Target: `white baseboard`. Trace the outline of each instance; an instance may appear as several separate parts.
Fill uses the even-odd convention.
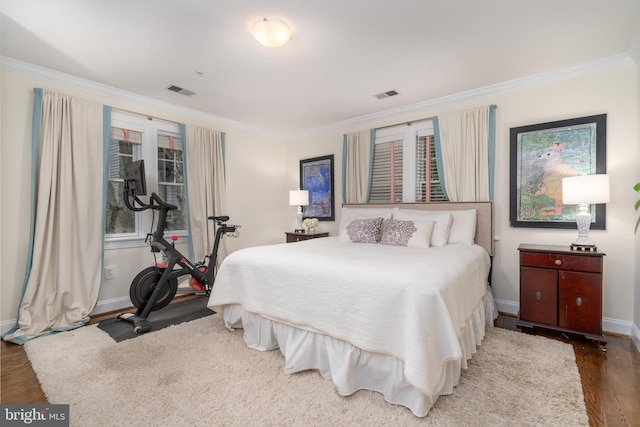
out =
[[[607,318],[603,317],[602,322],[602,328],[604,332],[610,332],[627,336],[631,336],[631,332],[632,322],[621,321],[616,319]]]
[[[519,310],[519,304],[515,302],[506,300],[502,300],[496,299],[495,301],[499,312],[516,316],[518,316]]]
[[[93,316],[112,311],[116,311],[122,309],[128,308],[132,306],[131,300],[126,296],[107,300],[99,301],[94,309],[90,314],[90,316]],[[3,335],[10,331],[16,324],[17,319],[10,319],[0,323],[0,334]]]
[[[609,318],[603,318],[603,331],[610,332],[630,336],[640,353],[640,330],[636,325],[631,322],[627,322]],[[99,301],[90,315],[92,316],[131,307],[131,300],[127,297],[121,297],[102,301]],[[519,311],[519,304],[512,301],[495,299],[495,301],[499,312],[517,316]],[[11,319],[0,323],[0,334],[4,335],[14,327],[16,323],[16,319]]]
[[[640,351],[640,329],[635,324],[631,324],[631,338],[635,345],[639,353]]]
[[[640,342],[640,332],[636,326],[633,323],[605,317],[602,320],[602,327],[604,332],[610,332],[622,335],[631,336],[636,342],[636,347]],[[519,310],[519,304],[516,302],[505,300],[500,300],[496,299],[496,304],[499,312],[512,315],[518,316]]]
[[[0,336],[3,336],[13,328],[16,324],[17,319],[9,319],[11,320],[4,321],[0,323]]]
[[[109,312],[132,307],[132,303],[128,296],[99,301],[94,309],[90,314],[90,316],[93,316]]]

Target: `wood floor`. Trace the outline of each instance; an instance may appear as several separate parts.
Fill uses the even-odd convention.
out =
[[[538,329],[525,332],[544,336],[573,344],[576,359],[582,381],[586,406],[591,426],[640,426],[640,353],[628,337],[605,334],[608,343],[604,352],[598,344],[579,337],[570,336],[560,333]],[[2,341],[1,346],[1,385],[0,404],[48,404],[22,347]],[[495,326],[516,330],[514,317],[500,315]],[[98,316],[91,323],[101,320]]]

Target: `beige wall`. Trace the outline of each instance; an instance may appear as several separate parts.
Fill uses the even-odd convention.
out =
[[[33,102],[33,87],[40,87],[113,106],[117,108],[220,131],[226,132],[226,170],[229,214],[232,223],[242,225],[239,239],[227,239],[229,250],[284,241],[283,231],[287,226],[283,208],[288,202],[283,171],[285,167],[285,146],[283,142],[194,118],[202,115],[183,113],[173,113],[112,98],[92,92],[3,70],[1,76],[1,192],[0,235],[1,321],[4,332],[11,318],[15,320],[23,283],[28,247],[30,202],[31,121]],[[99,298],[101,311],[129,306],[128,291],[130,282],[137,272],[153,262],[148,248],[106,250],[105,265],[116,266],[116,279],[103,282]]]
[[[638,349],[640,349],[640,228],[635,238],[635,260],[634,265],[636,266],[634,276],[634,323],[635,327],[632,334],[635,342]],[[640,65],[636,65],[636,98],[638,107],[636,113],[636,148],[636,155],[634,179],[634,183],[640,183]],[[640,200],[640,194],[635,192],[635,200]],[[637,219],[640,215],[640,210],[635,213]]]
[[[574,240],[576,231],[517,228],[509,228],[509,128],[517,126],[603,113],[608,113],[607,171],[611,178],[611,203],[607,205],[607,231],[592,231],[592,238],[606,254],[603,309],[605,329],[627,334],[633,319],[639,325],[640,274],[634,266],[639,264],[640,242],[633,235],[635,193],[628,189],[639,180],[638,165],[640,158],[638,126],[640,91],[637,87],[640,76],[637,65],[473,100],[448,104],[315,134],[285,142],[193,118],[201,115],[172,113],[82,90],[5,71],[2,75],[2,139],[0,263],[3,328],[16,314],[25,268],[28,233],[32,88],[41,87],[108,104],[115,107],[227,132],[227,181],[229,214],[234,222],[242,225],[240,239],[229,241],[231,250],[261,244],[279,243],[284,240],[283,232],[293,228],[296,208],[288,206],[287,191],[299,186],[299,159],[335,154],[335,185],[337,206],[341,204],[342,160],[342,135],[347,132],[414,120],[488,104],[497,104],[496,177],[495,200],[497,251],[494,261],[494,292],[503,310],[516,311],[518,302],[518,261],[517,248],[520,243],[544,243],[565,245]],[[106,308],[112,299],[115,304],[127,299],[129,282],[136,271],[149,263],[146,248],[107,252],[105,265],[116,265],[118,278],[103,284],[100,299]],[[322,222],[319,229],[336,234],[339,211],[335,222]]]
[[[336,157],[336,204],[342,201],[341,189],[342,135],[351,131],[431,117],[440,113],[458,111],[483,105],[497,104],[496,137],[495,213],[497,245],[494,263],[493,288],[503,310],[516,312],[519,298],[518,244],[525,243],[569,245],[575,239],[577,231],[516,228],[509,227],[509,131],[512,127],[597,114],[607,113],[607,171],[611,180],[611,202],[607,206],[607,231],[591,231],[591,237],[605,253],[603,302],[604,326],[610,330],[627,333],[634,316],[634,265],[637,249],[633,235],[633,194],[628,191],[637,177],[637,134],[638,101],[636,91],[637,65],[621,69],[474,100],[430,108],[418,112],[366,123],[288,142],[287,179],[291,187],[297,184],[297,161],[301,158],[334,153]],[[322,223],[321,228],[334,234],[337,230],[337,223]]]

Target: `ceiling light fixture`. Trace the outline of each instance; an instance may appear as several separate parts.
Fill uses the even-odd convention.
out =
[[[283,21],[264,18],[261,20],[256,22],[251,28],[251,33],[256,40],[261,44],[268,47],[275,48],[280,47],[287,43],[292,37],[292,33],[288,26]]]

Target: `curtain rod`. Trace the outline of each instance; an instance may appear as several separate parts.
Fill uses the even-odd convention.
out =
[[[402,122],[394,124],[379,127],[375,128],[376,130],[383,129],[400,126],[406,125],[409,126],[416,122],[419,122],[433,119],[433,117],[428,117],[430,118],[424,118],[411,121]],[[492,104],[488,106],[496,109],[499,107],[495,104]]]
[[[176,124],[179,125],[180,123],[176,121],[163,118],[155,116],[145,114],[130,110],[120,108],[112,107],[112,111],[114,111],[122,113],[134,115],[140,117],[145,118],[150,121],[157,120],[172,124]]]

